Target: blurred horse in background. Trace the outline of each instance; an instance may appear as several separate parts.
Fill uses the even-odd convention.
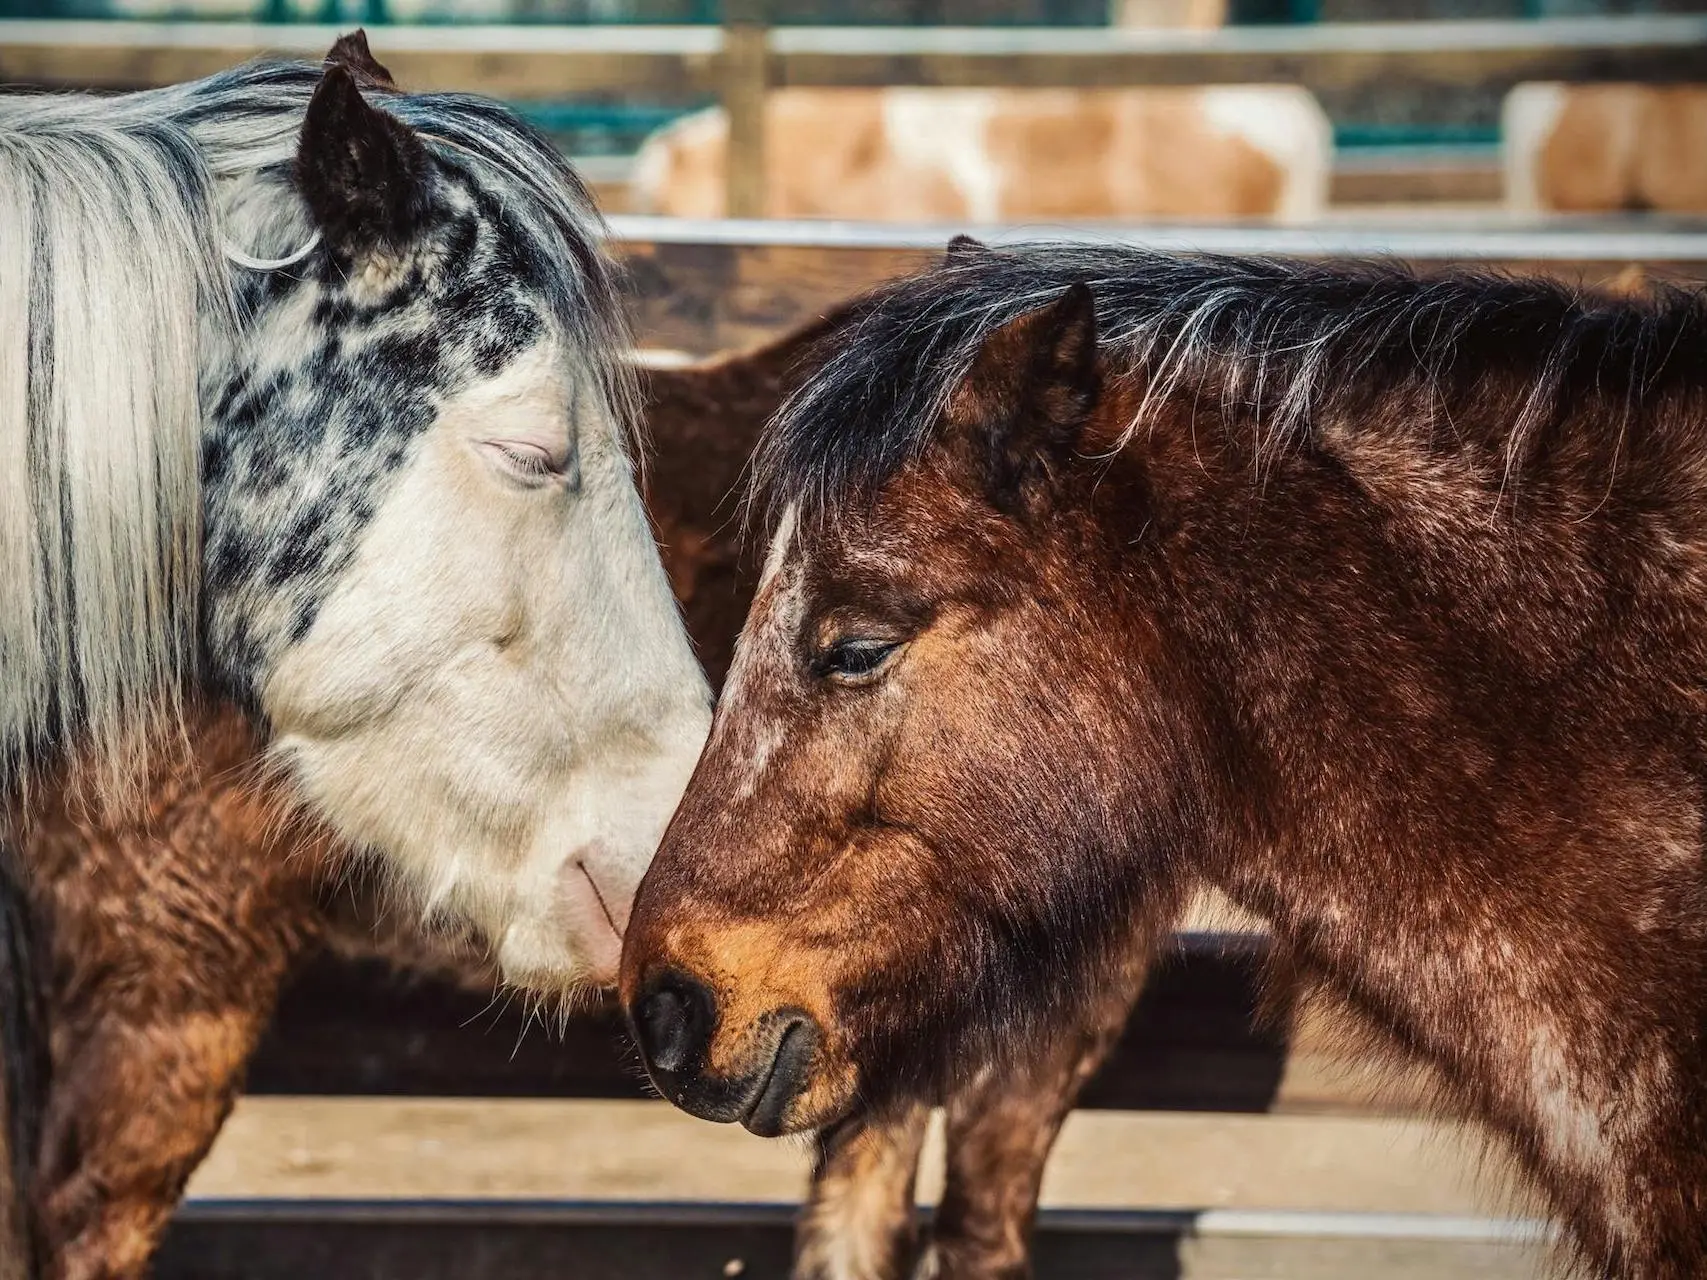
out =
[[[1086,219],[1186,218],[1311,220],[1327,207],[1333,150],[1331,123],[1309,92],[1294,85],[1127,89],[778,89],[766,95],[766,217],[831,218],[954,223]],[[645,141],[637,157],[630,197],[637,212],[707,218],[724,216],[729,125],[721,108],[711,108],[668,124]]]
[[[1502,146],[1507,206],[1519,213],[1605,213],[1639,211],[1681,214],[1707,213],[1707,88],[1697,85],[1677,85],[1529,83],[1517,86],[1507,95],[1502,112]]]

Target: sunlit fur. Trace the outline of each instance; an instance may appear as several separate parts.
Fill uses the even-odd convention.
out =
[[[643,1033],[648,998],[685,990],[718,1015],[684,1066],[664,1062],[674,1101],[707,1115],[749,1103],[768,1129],[807,1129],[965,1084],[985,1061],[1048,1043],[1080,1000],[1110,987],[1110,945],[1172,920],[1184,892],[1209,884],[1270,925],[1278,948],[1394,1046],[1436,1067],[1447,1098],[1499,1136],[1552,1206],[1585,1268],[1621,1280],[1682,1280],[1707,1270],[1707,876],[1702,833],[1707,782],[1707,307],[1699,295],[1578,296],[1547,282],[1042,246],[954,255],[946,268],[877,291],[771,428],[756,472],[781,528],[700,763],[638,897],[624,957],[623,992]],[[879,642],[891,657],[869,676],[837,660],[849,641]]]

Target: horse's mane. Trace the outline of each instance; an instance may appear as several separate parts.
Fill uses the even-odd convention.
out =
[[[943,266],[874,290],[818,352],[823,366],[784,406],[766,432],[754,464],[754,493],[774,513],[786,503],[824,512],[853,495],[869,494],[922,451],[937,430],[947,399],[991,331],[1083,281],[1093,289],[1105,370],[1134,378],[1142,393],[1133,429],[1155,410],[1182,397],[1247,426],[1254,470],[1308,439],[1327,414],[1372,409],[1380,396],[1405,396],[1408,425],[1432,440],[1457,437],[1472,396],[1482,439],[1512,469],[1536,435],[1595,397],[1629,426],[1649,399],[1682,385],[1707,390],[1707,294],[1665,289],[1644,300],[1585,294],[1545,281],[1463,272],[1421,277],[1393,264],[1326,265],[1216,256],[1179,256],[1112,245],[1037,244],[954,255]]]
[[[89,738],[107,749],[94,780],[108,792],[136,772],[120,743],[140,744],[174,712],[198,665],[201,409],[197,381],[243,316],[227,253],[282,257],[303,246],[313,232],[301,201],[286,189],[302,120],[321,69],[299,64],[255,63],[190,84],[115,97],[0,95],[0,381],[0,793],[8,792],[42,750]],[[599,247],[604,228],[586,189],[553,146],[503,106],[468,95],[370,92],[372,99],[418,130],[441,161],[459,168],[487,195],[575,350],[587,352],[614,421],[630,432],[638,416],[632,371],[617,356],[629,345],[612,268]]]

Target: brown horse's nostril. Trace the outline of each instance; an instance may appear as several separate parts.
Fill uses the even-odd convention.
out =
[[[675,971],[669,971],[656,978],[634,1008],[633,1020],[636,1039],[648,1070],[665,1095],[673,1097],[677,1080],[697,1075],[716,1024],[715,1000],[710,991],[697,980]]]
[[[713,1037],[719,1034],[719,1014],[715,998],[706,984],[673,968],[651,979],[628,1008],[633,1034],[653,1083],[666,1099],[700,1118],[724,1123],[739,1121],[756,1134],[772,1137],[788,1130],[791,1105],[807,1089],[822,1037],[818,1024],[796,1007],[777,1008],[747,1025],[725,1029],[727,1066],[714,1070],[709,1067]]]

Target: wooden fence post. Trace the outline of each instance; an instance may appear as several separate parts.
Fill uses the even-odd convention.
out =
[[[719,76],[719,96],[729,124],[726,178],[726,214],[737,219],[763,217],[765,210],[765,102],[769,84],[768,30],[766,20],[766,0],[724,0],[723,46]]]

